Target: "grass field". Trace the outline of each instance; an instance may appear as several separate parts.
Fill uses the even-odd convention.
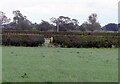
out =
[[[2,48],[3,56],[3,82],[48,82],[117,82],[118,80],[118,49],[116,48],[107,48],[109,49],[102,48],[98,49],[94,48],[87,48],[89,49],[83,48],[56,48],[40,47],[36,47],[32,48],[28,47],[4,47]],[[26,72],[26,76],[25,74]]]
[[[2,81],[2,47],[0,45],[0,84]]]

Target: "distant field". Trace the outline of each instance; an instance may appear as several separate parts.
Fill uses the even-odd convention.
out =
[[[118,80],[118,49],[116,48],[102,48],[98,49],[94,48],[58,48],[38,47],[33,47],[35,48],[27,47],[4,47],[2,48],[3,52],[3,82],[117,82]]]

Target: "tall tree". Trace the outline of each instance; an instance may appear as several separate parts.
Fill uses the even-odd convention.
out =
[[[53,31],[54,30],[54,26],[48,22],[43,20],[42,21],[38,26],[37,29],[40,31]]]
[[[14,18],[13,19],[16,24],[20,23],[22,21],[26,20],[26,16],[23,16],[21,12],[19,10],[15,10],[14,12],[13,10]]]
[[[87,31],[88,27],[89,27],[89,23],[86,21],[83,23],[82,24],[79,28],[79,30],[83,32]]]
[[[52,17],[50,20],[52,21],[50,22],[53,22],[56,26],[57,27],[56,31],[59,32],[60,20],[61,19]]]
[[[97,22],[97,15],[98,14],[94,13],[92,14],[88,17],[88,21],[84,22],[80,27],[81,30],[88,31],[93,31],[91,32],[96,31],[101,31],[101,26],[99,22]]]
[[[23,15],[19,10],[15,10],[14,12],[13,10],[14,18],[13,16],[13,21],[16,25],[16,29],[23,30],[29,30],[30,29],[32,24],[26,17],[26,16]]]
[[[78,26],[79,23],[77,19],[72,19],[72,22],[73,24]]]
[[[89,26],[89,30],[93,32],[93,31],[97,30],[95,31],[100,31],[101,30],[101,26],[99,22],[97,22],[97,14],[96,13],[92,13],[88,18]]]
[[[10,18],[7,18],[7,17],[4,12],[0,11],[0,29],[4,23],[5,24],[6,24],[10,22]]]
[[[78,22],[79,24],[78,20],[74,19],[71,20],[71,18],[63,16],[59,16],[58,18],[51,18],[51,23],[52,21],[55,25],[56,23],[57,31],[57,32],[62,31],[68,31],[75,30],[78,26]]]
[[[97,15],[98,14],[95,13],[91,14],[88,18],[88,22],[91,24],[95,24],[97,20]]]

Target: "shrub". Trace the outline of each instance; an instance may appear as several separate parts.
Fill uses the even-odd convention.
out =
[[[24,46],[29,47],[27,46],[34,47],[35,47],[43,44],[44,42],[45,41],[43,36],[37,35],[2,35],[2,45],[9,46],[9,45],[14,46]]]
[[[118,47],[118,41],[117,37],[113,36],[114,37],[110,37],[96,36],[83,36],[73,35],[69,36],[71,35],[67,36],[61,35],[63,36],[54,36],[53,43],[56,44],[61,45],[61,47],[67,47],[65,46],[70,47],[75,47],[80,48],[81,47],[86,48],[90,48],[94,47],[98,48],[102,47],[107,48],[111,48],[112,46],[113,45],[117,47]]]
[[[18,30],[20,31],[16,30],[2,30],[2,34],[4,34],[8,33],[6,34],[10,33],[14,34],[12,33],[21,34],[36,34],[43,35],[47,38],[49,38],[55,35],[78,35],[81,36],[79,35],[90,36],[119,36],[119,33],[115,33],[105,32],[46,32],[36,31],[26,30],[22,31]]]

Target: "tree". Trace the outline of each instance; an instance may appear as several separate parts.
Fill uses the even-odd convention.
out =
[[[1,29],[2,25],[7,24],[10,22],[10,18],[7,18],[7,17],[4,12],[0,11],[0,27]]]
[[[53,22],[56,26],[57,28],[57,32],[62,31],[68,31],[75,30],[79,27],[78,22],[79,24],[78,20],[74,19],[71,20],[71,18],[63,16],[59,16],[59,18],[52,18],[50,19],[52,23]]]
[[[89,23],[88,22],[84,22],[79,28],[80,31],[84,32],[88,29]]]
[[[23,30],[27,30],[31,29],[32,25],[32,23],[28,20],[26,16],[22,15],[22,14],[19,10],[15,10],[14,12],[13,10],[14,18],[13,16],[13,21],[16,25],[16,29]]]
[[[88,22],[91,24],[95,24],[97,20],[97,15],[98,14],[95,13],[91,14],[88,18]]]
[[[60,24],[66,24],[71,23],[71,19],[68,17],[63,16],[59,16],[59,20]]]
[[[85,31],[93,31],[91,32],[96,31],[100,31],[101,30],[101,26],[99,22],[97,22],[97,15],[98,14],[94,13],[92,14],[88,17],[88,21],[84,22],[80,27],[80,30]]]
[[[74,28],[75,30],[79,29],[79,23],[77,19],[72,19],[72,24],[73,22]]]
[[[13,10],[14,18],[13,19],[16,24],[18,24],[22,21],[26,20],[26,16],[23,16],[19,10],[15,10],[14,12]]]
[[[54,26],[48,22],[43,20],[41,20],[43,21],[39,24],[37,29],[41,31],[49,31],[54,30]]]
[[[79,23],[77,19],[72,19],[72,23],[77,26],[78,26]]]
[[[119,29],[118,25],[120,24],[110,23],[106,25],[102,28],[104,32],[105,31],[118,31]]]
[[[100,31],[101,30],[101,26],[99,22],[97,22],[97,15],[98,14],[95,13],[91,14],[88,18],[89,26],[89,30],[93,32],[94,31]]]
[[[59,32],[60,19],[59,18],[55,18],[53,17],[49,20],[51,20],[51,22],[55,24],[57,28],[56,31]]]

